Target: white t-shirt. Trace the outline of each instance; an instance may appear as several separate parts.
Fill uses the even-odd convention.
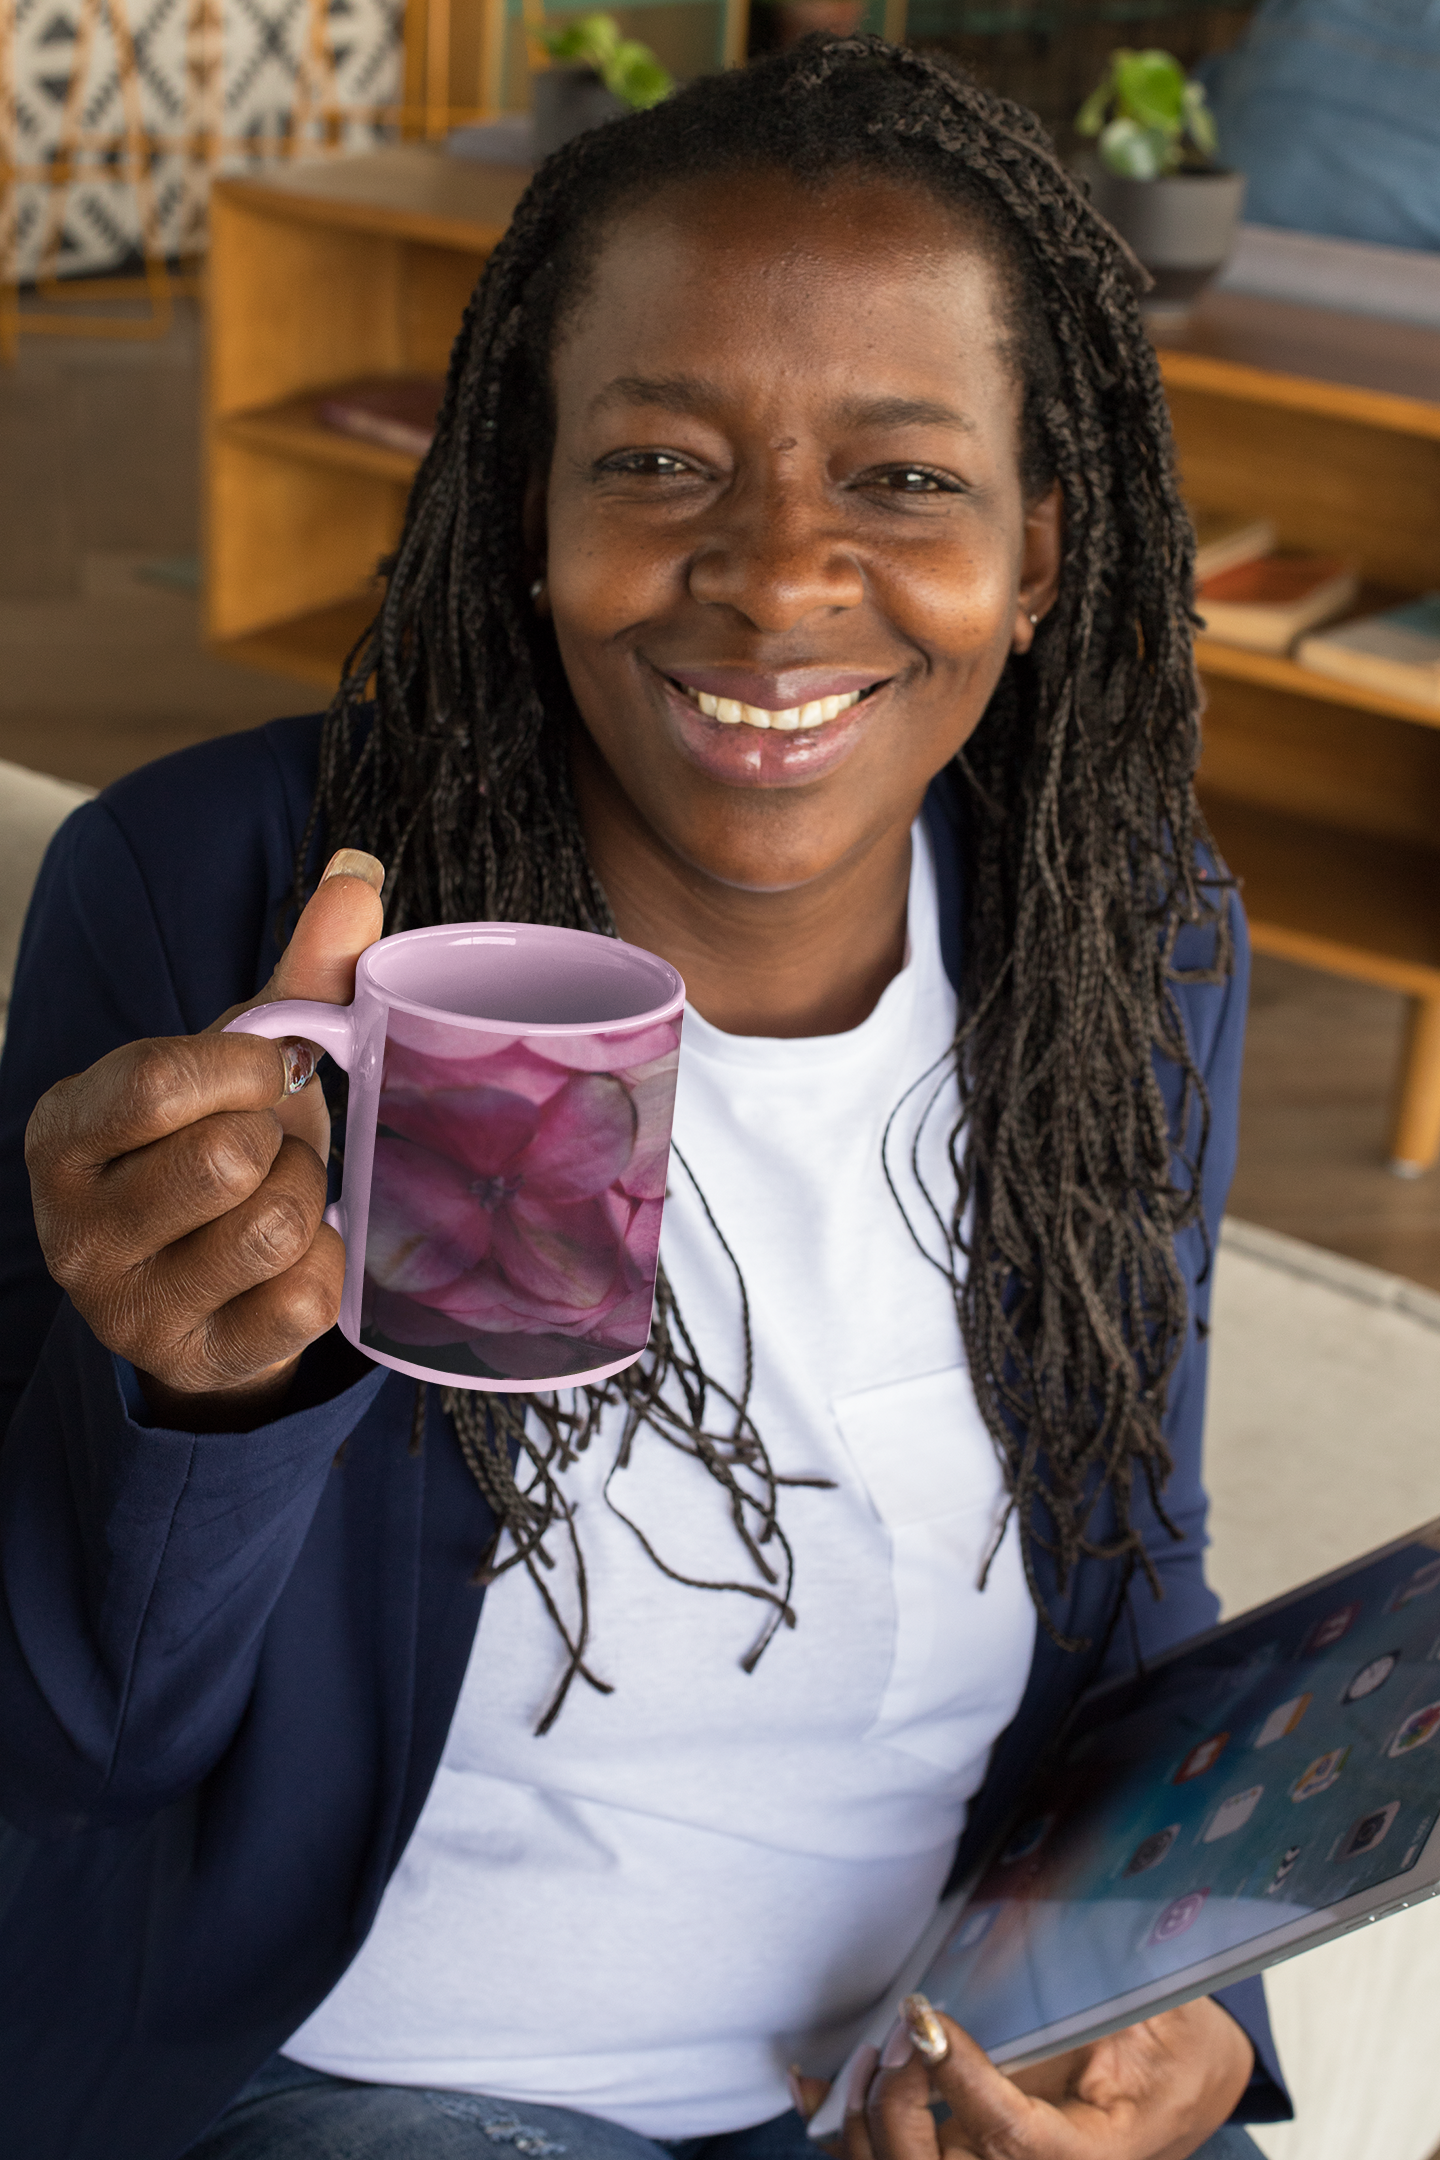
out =
[[[549,1734],[533,1735],[563,1669],[564,1650],[529,1578],[517,1568],[490,1587],[439,1771],[365,1946],[284,2052],[345,2078],[466,2090],[575,2108],[669,2140],[744,2127],[787,2108],[786,2063],[829,2073],[929,1918],[993,1741],[1017,1709],[1033,1655],[1034,1619],[1011,1522],[981,1594],[977,1579],[1004,1507],[1003,1478],[968,1381],[950,1283],[917,1248],[881,1171],[881,1141],[888,1114],[953,1041],[957,1005],[941,961],[929,837],[915,828],[906,963],[863,1024],[842,1036],[788,1040],[729,1036],[687,1013],[674,1135],[745,1275],[755,1344],[753,1415],[778,1473],[832,1478],[835,1489],[782,1489],[778,1516],[795,1553],[794,1612],[750,1675],[740,1668],[765,1614],[750,1596],[685,1587],[665,1577],[601,1494],[616,1454],[619,1412],[565,1476],[590,1574],[591,1669],[615,1687],[604,1697],[577,1681]],[[610,1493],[672,1569],[708,1580],[757,1580],[730,1522],[727,1496],[701,1466],[643,1427]],[[706,1370],[738,1388],[742,1333],[735,1277],[680,1167],[672,1163],[661,1253]],[[890,1138],[891,1171],[930,1252],[944,1250],[908,1162],[933,1077],[911,1097]],[[947,1220],[956,1191],[944,1148],[957,1108],[949,1069],[920,1141],[925,1182]],[[554,1595],[569,1597],[563,1541],[555,1539]]]

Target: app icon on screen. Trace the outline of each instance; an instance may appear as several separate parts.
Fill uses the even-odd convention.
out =
[[[1313,1699],[1311,1693],[1305,1693],[1272,1709],[1257,1731],[1253,1743],[1256,1748],[1264,1748],[1277,1742],[1296,1730]]]
[[[1315,1797],[1329,1789],[1337,1780],[1351,1751],[1350,1746],[1331,1750],[1314,1759],[1289,1788],[1291,1800],[1298,1802]]]
[[[1172,1780],[1176,1785],[1205,1774],[1212,1768],[1229,1742],[1230,1734],[1226,1731],[1211,1736],[1191,1749],[1183,1759]]]
[[[1409,1753],[1429,1742],[1440,1728],[1440,1701],[1417,1710],[1407,1717],[1391,1741],[1386,1753],[1393,1759]]]
[[[1400,1803],[1396,1801],[1378,1809],[1370,1811],[1358,1818],[1332,1851],[1331,1858],[1336,1861],[1344,1861],[1361,1856],[1375,1849],[1385,1838],[1399,1810]]]
[[[1298,1845],[1292,1845],[1283,1853],[1273,1875],[1265,1887],[1263,1895],[1272,1896],[1279,1890],[1293,1869],[1300,1855],[1302,1848]]]
[[[1200,1842],[1214,1842],[1239,1830],[1250,1818],[1263,1794],[1264,1786],[1256,1785],[1231,1795],[1220,1803],[1202,1833]]]
[[[1171,1824],[1149,1835],[1136,1847],[1124,1869],[1125,1876],[1135,1876],[1157,1866],[1166,1856],[1179,1834],[1180,1824]]]
[[[1047,1814],[1027,1821],[1019,1826],[1000,1854],[999,1865],[1005,1867],[1013,1865],[1035,1853],[1046,1840],[1057,1819],[1054,1814]]]
[[[1440,1586],[1440,1559],[1435,1559],[1419,1567],[1408,1579],[1393,1592],[1387,1606],[1388,1611],[1396,1611],[1415,1599],[1429,1594]]]
[[[1359,1602],[1351,1602],[1333,1610],[1314,1623],[1301,1644],[1299,1655],[1303,1657],[1317,1654],[1332,1647],[1348,1633],[1359,1616],[1361,1609]]]
[[[1396,1650],[1382,1654],[1358,1669],[1343,1692],[1341,1698],[1342,1703],[1353,1703],[1361,1700],[1377,1691],[1392,1675],[1400,1661],[1401,1652]]]
[[[1402,1871],[1407,1870],[1418,1861],[1434,1823],[1434,1815],[1422,1819],[1411,1842],[1404,1855],[1400,1864]]]
[[[1160,1945],[1169,1942],[1185,1932],[1196,1922],[1210,1893],[1207,1888],[1187,1893],[1175,1899],[1163,1909],[1154,1924],[1147,1939],[1147,1947]]]

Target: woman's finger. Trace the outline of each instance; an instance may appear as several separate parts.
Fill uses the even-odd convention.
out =
[[[868,2119],[876,2160],[933,2160],[943,2146],[946,2154],[984,2154],[986,2159],[1067,2160],[1075,2148],[1063,2114],[1019,2091],[961,2027],[937,2013],[921,1995],[905,1999],[902,2022],[887,2047],[870,2093]],[[934,2098],[943,2102],[951,2115],[941,2138],[930,2110]]]

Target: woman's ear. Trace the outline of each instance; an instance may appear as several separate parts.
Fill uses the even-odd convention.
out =
[[[546,579],[548,544],[546,516],[546,481],[543,474],[534,471],[526,483],[522,506],[522,533],[524,545],[526,577],[531,599],[537,614],[548,614],[548,593]]]
[[[1039,622],[1054,604],[1060,579],[1064,537],[1063,494],[1057,478],[1046,493],[1027,506],[1024,525],[1020,583],[1012,645],[1013,652],[1024,653],[1031,649]]]

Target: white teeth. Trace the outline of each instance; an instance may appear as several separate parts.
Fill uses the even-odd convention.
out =
[[[774,711],[697,691],[692,693],[701,712],[724,725],[744,724],[755,728],[791,731],[813,728],[833,720],[860,700],[859,692],[812,701],[804,705]]]

